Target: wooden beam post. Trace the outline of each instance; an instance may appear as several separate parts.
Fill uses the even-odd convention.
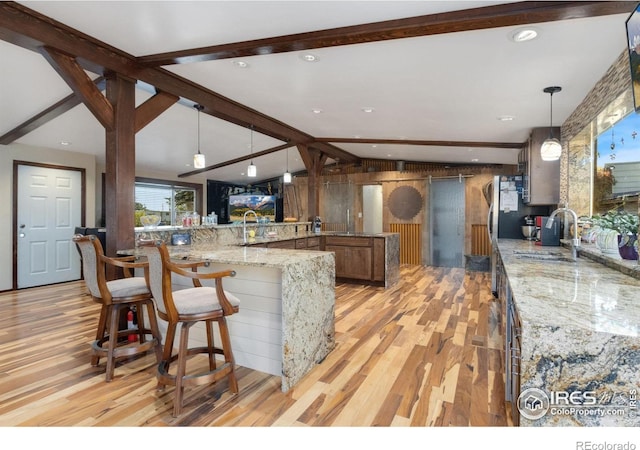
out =
[[[320,179],[323,167],[327,159],[327,155],[315,149],[311,148],[304,144],[298,144],[297,147],[308,173],[308,220],[312,222],[315,217],[320,215],[319,206]]]
[[[131,249],[135,247],[134,235],[135,179],[135,81],[124,77],[118,74],[107,74],[107,98],[114,111],[114,128],[106,131],[106,152],[105,199],[106,235],[107,247],[105,251],[108,256],[115,256],[117,250],[124,249]]]

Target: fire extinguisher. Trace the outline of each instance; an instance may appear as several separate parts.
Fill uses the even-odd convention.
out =
[[[137,331],[137,327],[134,322],[134,311],[130,308],[127,314],[127,329],[133,331],[128,334],[128,341],[130,342],[134,342],[138,340],[138,336],[136,332]]]

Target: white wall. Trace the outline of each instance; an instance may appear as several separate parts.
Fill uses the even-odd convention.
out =
[[[86,226],[94,226],[95,219],[95,190],[96,182],[95,159],[93,155],[52,149],[35,147],[17,144],[0,145],[0,199],[4,200],[0,204],[0,265],[4,270],[0,270],[0,291],[12,289],[12,282],[14,270],[13,265],[13,202],[14,198],[13,185],[13,167],[14,161],[22,161],[85,169],[86,181]]]
[[[86,181],[86,209],[85,224],[89,227],[96,226],[100,216],[102,194],[101,189],[103,167],[97,167],[95,155],[16,144],[0,145],[0,200],[0,255],[0,291],[11,290],[14,270],[13,265],[13,200],[14,196],[13,187],[13,164],[15,160],[68,167],[85,169]],[[177,174],[171,174],[151,172],[140,172],[137,176],[177,181],[186,181],[177,177]],[[204,205],[206,205],[206,176],[188,178],[189,183],[203,183]]]

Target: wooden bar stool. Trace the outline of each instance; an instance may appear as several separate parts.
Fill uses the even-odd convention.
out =
[[[184,388],[216,382],[228,377],[230,392],[238,393],[238,385],[234,369],[234,360],[226,317],[239,311],[240,300],[223,290],[222,279],[229,276],[235,276],[235,272],[230,270],[211,273],[197,272],[197,268],[204,266],[206,262],[172,262],[164,242],[160,241],[140,241],[140,246],[147,256],[149,265],[149,287],[155,300],[159,317],[168,323],[162,360],[158,366],[158,388],[162,389],[167,385],[175,385],[173,416],[177,417],[181,412],[182,408]],[[198,322],[205,322],[207,337],[207,346],[189,348],[189,329]],[[208,354],[208,371],[195,373],[187,370],[187,359],[202,352]],[[172,290],[172,273],[192,279],[194,287],[180,290]],[[221,342],[221,347],[215,347],[212,322],[218,323]],[[181,324],[180,339],[177,352],[172,354],[177,324]],[[215,280],[215,287],[202,286],[201,279]],[[224,363],[217,365],[215,354],[223,355]],[[169,372],[170,365],[177,360],[175,375]]]
[[[96,340],[92,344],[92,353],[91,366],[99,365],[100,357],[106,356],[106,381],[112,381],[117,358],[136,355],[155,350],[158,363],[162,358],[162,338],[159,329],[153,301],[145,277],[132,276],[131,270],[137,268],[147,269],[148,264],[144,262],[133,262],[134,257],[111,258],[104,255],[102,245],[96,235],[74,235],[73,240],[77,245],[81,253],[84,281],[94,301],[101,304]],[[128,309],[134,306],[136,307],[138,318],[138,328],[132,332],[138,335],[135,343],[128,342],[128,337],[133,330],[119,329],[119,321],[122,309]],[[105,271],[107,265],[123,268],[125,278],[107,281]],[[145,306],[151,327],[145,328],[144,311]]]

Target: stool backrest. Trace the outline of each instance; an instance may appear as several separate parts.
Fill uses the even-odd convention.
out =
[[[168,254],[164,242],[160,241],[141,241],[140,246],[147,258],[149,265],[149,277],[148,275],[149,288],[155,301],[157,310],[163,314],[167,314],[167,305],[167,301],[172,301],[171,292],[171,271],[165,270],[163,256],[168,258]],[[164,289],[167,289],[167,295],[165,295]],[[163,287],[166,282],[168,287]],[[164,280],[168,277],[168,280]]]
[[[103,263],[100,258],[103,253],[102,246],[97,236],[93,235],[84,235],[76,234],[73,239],[80,251],[82,258],[83,276],[87,287],[92,296],[96,299],[103,299],[109,296],[106,286],[105,268]],[[101,285],[104,285],[104,292],[101,288]]]

